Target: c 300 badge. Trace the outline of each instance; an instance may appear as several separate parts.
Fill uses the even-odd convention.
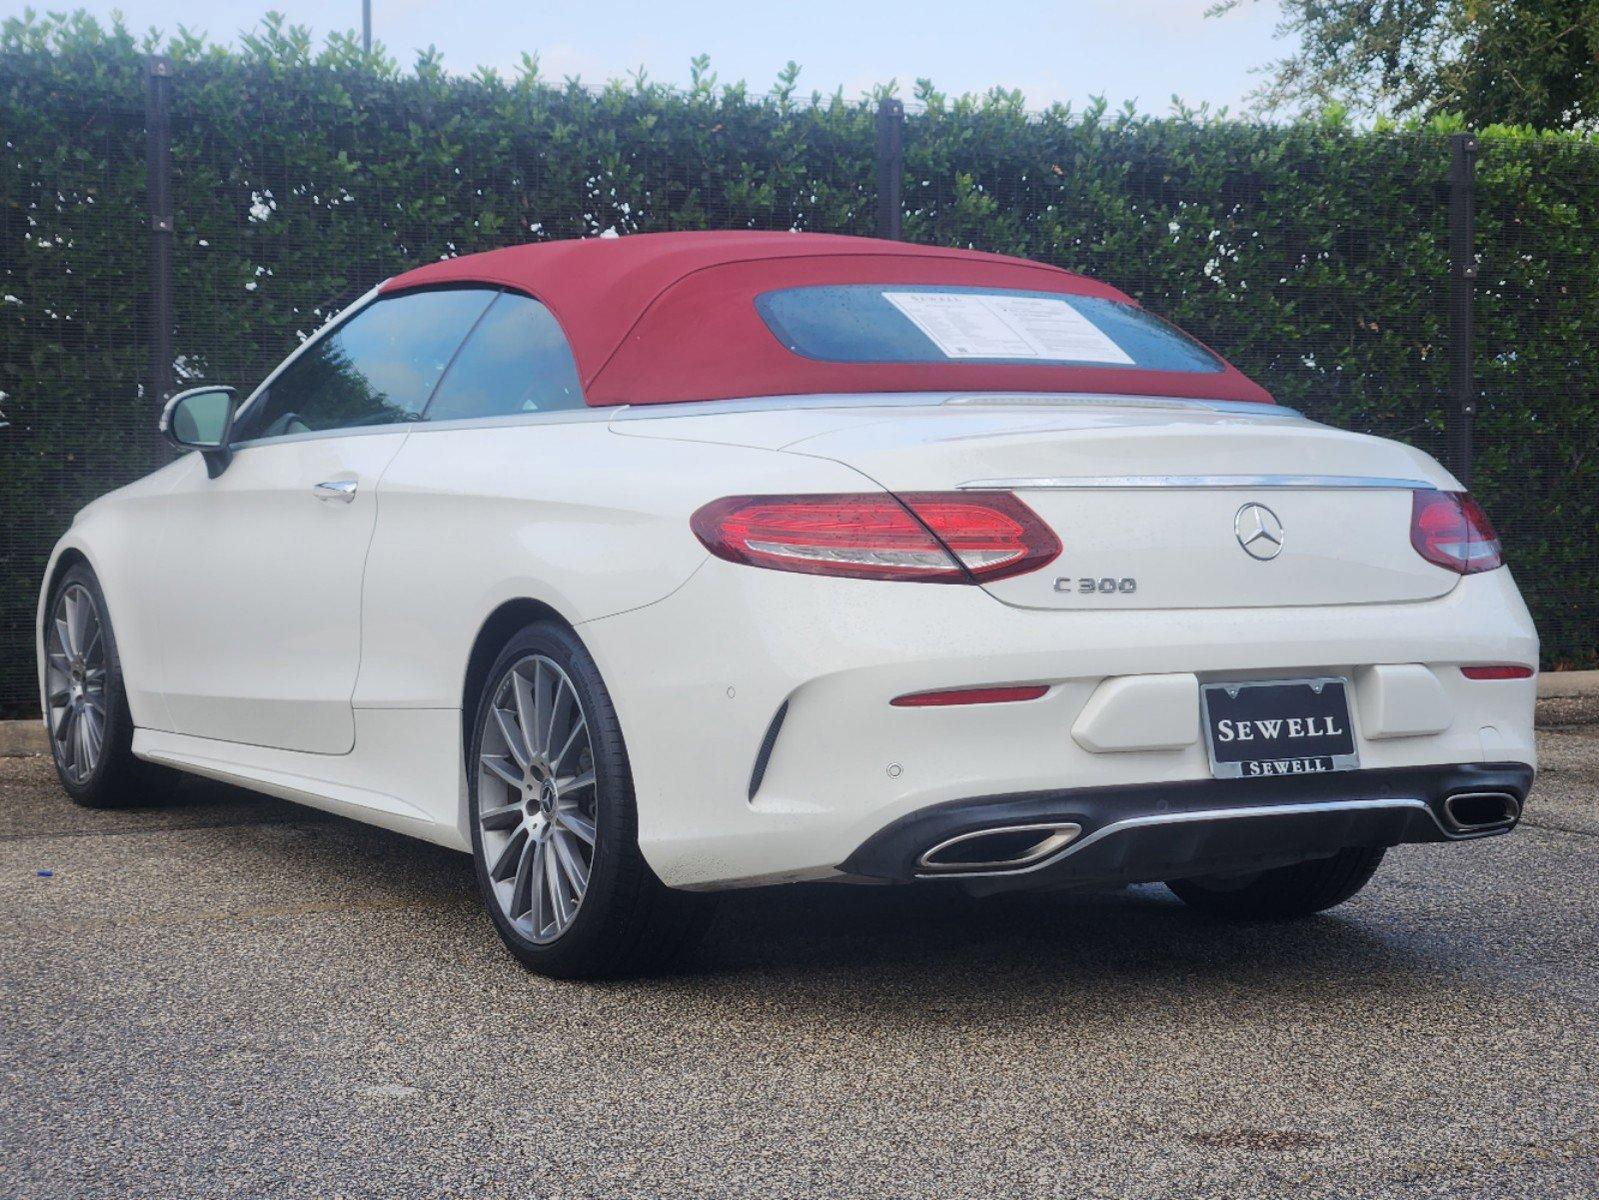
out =
[[[1055,580],[1054,587],[1055,592],[1074,594],[1094,594],[1101,595],[1120,594],[1124,595],[1136,593],[1137,587],[1136,579],[1129,577],[1114,578],[1110,577],[1060,577]]]

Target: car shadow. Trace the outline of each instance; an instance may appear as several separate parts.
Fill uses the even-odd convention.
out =
[[[885,1035],[941,1022],[953,1029],[1024,1033],[1043,1024],[1079,1027],[1100,1021],[1135,1025],[1158,1015],[1179,1026],[1197,1007],[1220,1017],[1274,1022],[1288,1011],[1313,1019],[1317,1010],[1363,1005],[1374,1011],[1423,1011],[1436,1002],[1461,966],[1448,942],[1427,931],[1427,921],[1377,913],[1360,901],[1310,919],[1281,922],[1228,922],[1194,913],[1158,884],[1108,892],[1017,893],[976,899],[953,888],[911,886],[884,888],[814,884],[728,893],[701,946],[675,973],[631,984],[690,994],[714,1008],[742,1009],[752,988],[770,996],[763,1009],[773,1025],[800,1029],[815,1021],[852,1023],[866,1016]],[[1480,981],[1506,973],[1487,960],[1473,964]]]
[[[814,883],[731,891],[720,895],[704,940],[675,967],[652,976],[579,986],[628,991],[688,993],[715,1006],[719,996],[734,1004],[754,986],[782,995],[781,1010],[797,1018],[807,1010],[871,1011],[883,1022],[1038,1020],[1090,1002],[1102,1013],[1183,993],[1191,1004],[1197,994],[1252,1006],[1263,997],[1310,994],[1335,985],[1344,1001],[1365,990],[1435,991],[1446,950],[1426,938],[1423,920],[1374,919],[1367,897],[1382,890],[1381,875],[1371,891],[1336,912],[1297,922],[1225,922],[1193,913],[1157,884],[1106,892],[1021,892],[974,898],[955,885],[864,886]],[[346,886],[354,878],[384,906],[446,909],[458,932],[510,968],[489,919],[479,910],[471,862],[465,855],[366,825],[197,779],[177,787],[167,800],[138,810],[144,818],[208,813],[217,825],[314,825],[296,844],[290,870],[307,884],[324,874]]]
[[[845,965],[863,958],[905,969],[919,961],[962,959],[986,973],[1008,969],[1030,973],[1113,968],[1134,973],[1173,967],[1224,967],[1249,961],[1258,947],[1268,949],[1274,959],[1335,951],[1341,955],[1389,951],[1389,942],[1364,924],[1332,913],[1299,922],[1228,922],[1194,913],[1158,884],[1103,891],[1014,892],[984,897],[969,895],[955,885],[930,884],[887,887],[807,884],[725,893],[698,960],[703,970],[719,973],[787,965],[811,969]]]

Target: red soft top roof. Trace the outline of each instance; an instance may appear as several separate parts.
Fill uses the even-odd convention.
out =
[[[835,235],[739,231],[669,233],[533,243],[436,262],[399,275],[382,285],[383,292],[459,283],[490,283],[529,294],[549,307],[570,340],[589,406],[643,404],[796,394],[931,391],[1021,391],[1165,395],[1271,403],[1270,394],[1229,365],[1219,374],[1130,368],[958,361],[927,363],[838,363],[805,358],[788,350],[762,321],[754,303],[758,294],[783,288],[847,284],[913,284],[1007,288],[1101,297],[1134,303],[1109,285],[1047,265],[1001,255]]]

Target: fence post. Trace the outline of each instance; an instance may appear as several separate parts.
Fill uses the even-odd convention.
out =
[[[903,185],[904,166],[903,139],[904,108],[901,100],[885,97],[879,100],[877,115],[876,161],[877,173],[877,236],[885,239],[900,240],[902,233]]]
[[[160,54],[147,57],[146,131],[147,135],[147,190],[151,236],[149,292],[149,318],[151,333],[150,385],[158,406],[163,406],[173,390],[173,350],[172,246],[174,227],[171,184],[170,123],[172,60]]]
[[[1473,426],[1477,403],[1474,367],[1474,284],[1478,271],[1475,255],[1475,190],[1478,141],[1473,133],[1451,134],[1451,165],[1449,179],[1449,246],[1450,268],[1449,307],[1449,382],[1450,402],[1446,428],[1451,469],[1464,485],[1470,487],[1473,455]]]

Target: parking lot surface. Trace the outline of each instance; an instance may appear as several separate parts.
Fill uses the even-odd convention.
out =
[[[1522,828],[1510,837],[1462,846],[1401,846],[1354,902],[1308,923],[1228,926],[1192,915],[1161,889],[971,900],[953,891],[810,886],[729,895],[701,952],[673,977],[598,985],[553,983],[525,973],[504,954],[477,901],[466,857],[246,793],[190,782],[141,810],[90,813],[68,804],[46,758],[0,758],[0,1196],[362,1196],[1335,1197],[1594,1197],[1599,1183],[1599,705],[1546,702],[1542,773]]]

